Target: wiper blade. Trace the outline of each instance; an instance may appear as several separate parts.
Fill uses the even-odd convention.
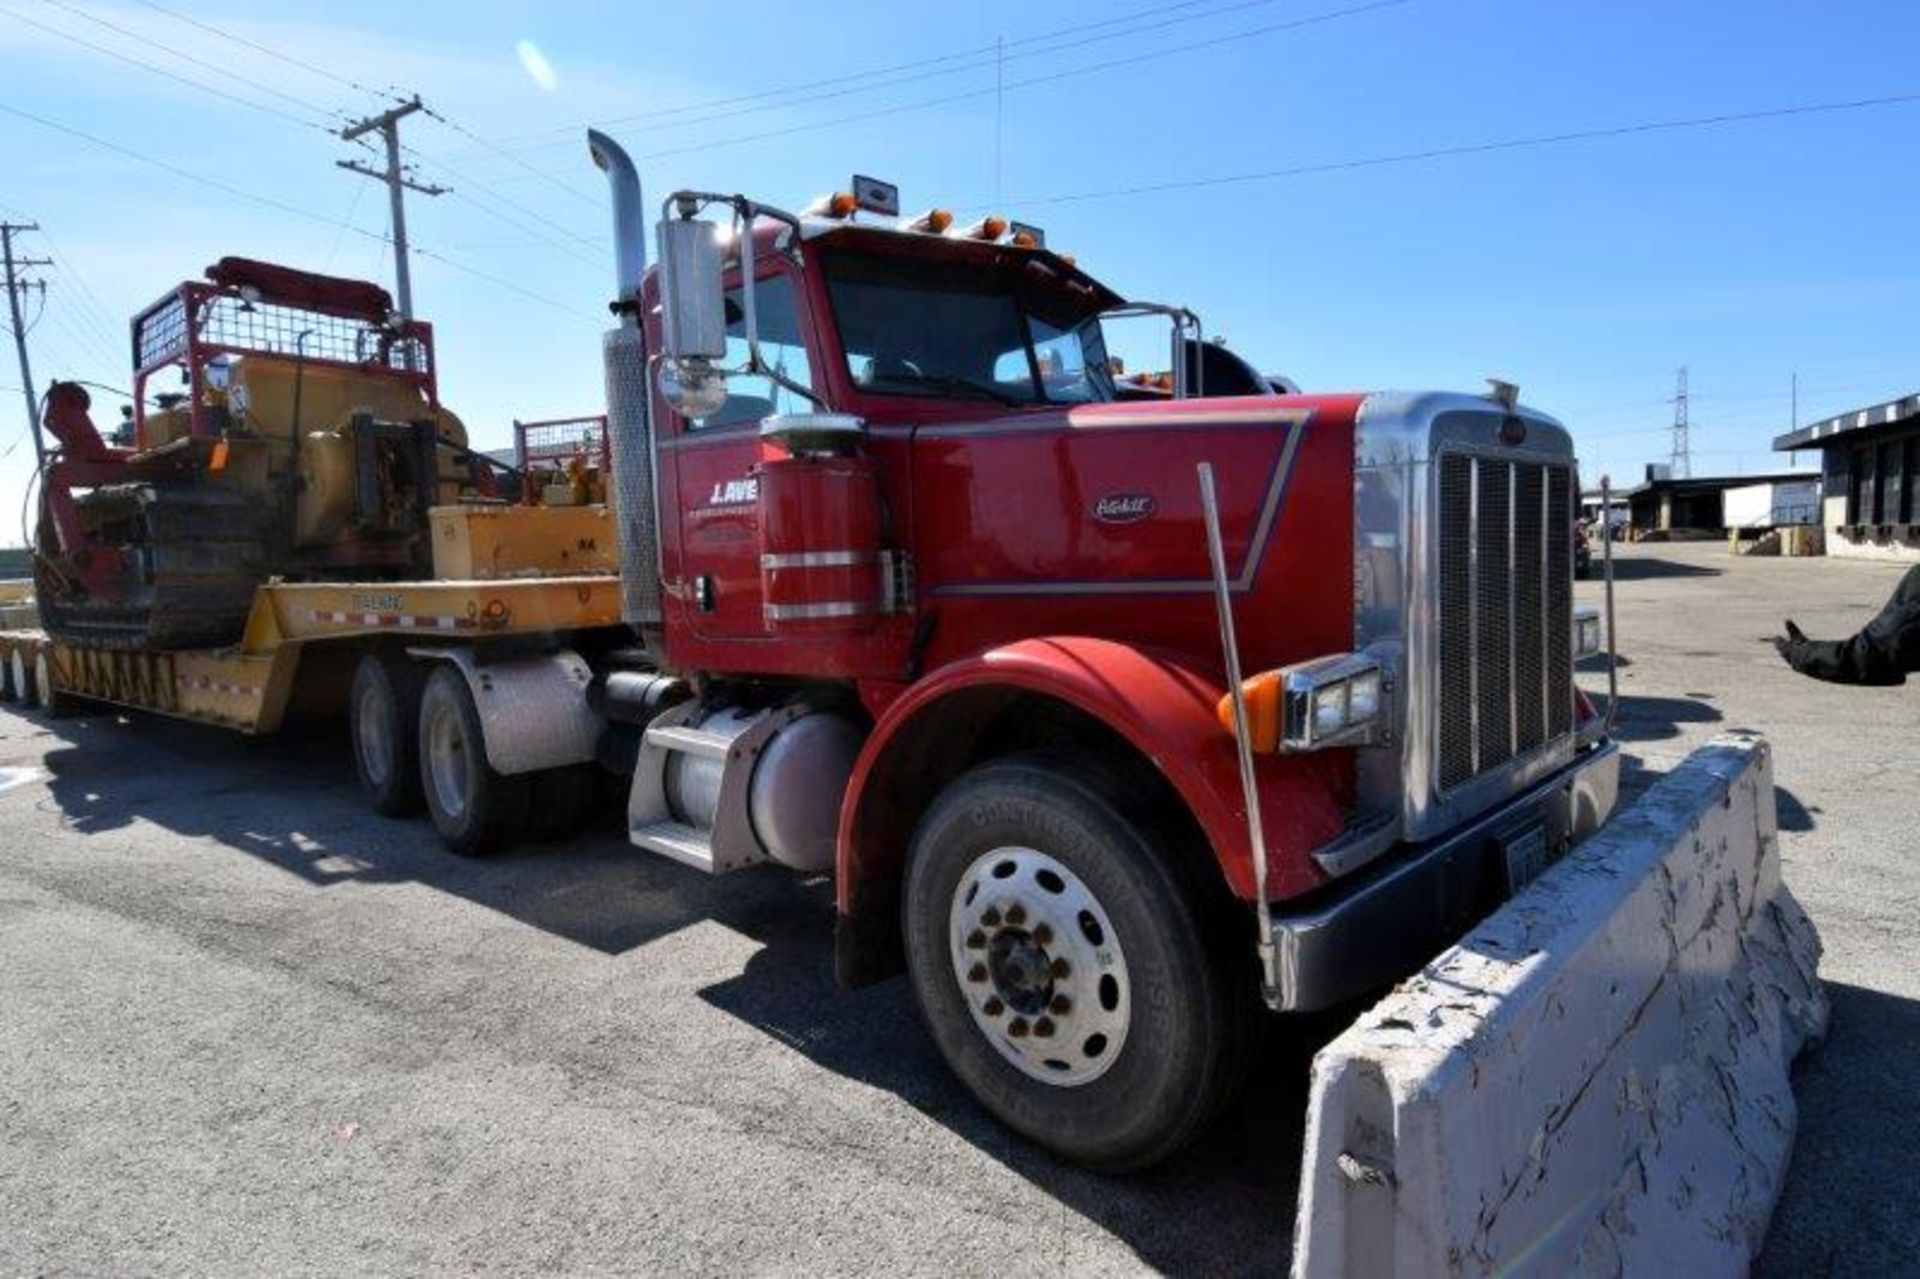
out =
[[[956,374],[898,373],[885,375],[875,380],[969,392],[990,399],[1010,408],[1020,406],[1024,401],[995,386]]]

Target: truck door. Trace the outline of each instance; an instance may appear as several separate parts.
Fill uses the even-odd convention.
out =
[[[814,405],[768,376],[731,376],[727,402],[710,417],[696,420],[674,418],[673,448],[679,495],[681,597],[690,631],[706,639],[752,639],[766,636],[759,564],[758,491],[752,472],[762,456],[759,425],[769,414],[806,411]],[[808,349],[811,329],[804,294],[787,263],[775,258],[760,275],[756,299],[759,342],[762,360],[798,385],[813,385],[813,365]],[[747,345],[739,289],[727,292],[729,324],[726,367],[739,368],[747,364]]]

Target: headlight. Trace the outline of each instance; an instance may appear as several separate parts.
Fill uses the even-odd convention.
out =
[[[1305,752],[1336,746],[1367,744],[1375,740],[1384,727],[1388,686],[1383,670],[1374,658],[1349,653],[1258,674],[1242,682],[1250,745],[1261,752]],[[1217,705],[1220,722],[1230,732],[1234,730],[1233,698],[1231,692]]]
[[[1344,683],[1336,683],[1312,690],[1312,723],[1313,735],[1317,738],[1325,738],[1337,734],[1347,727],[1348,717],[1348,689]]]
[[[1363,723],[1374,720],[1380,714],[1382,701],[1382,677],[1377,669],[1372,672],[1356,676],[1348,682],[1348,715],[1350,723]]]
[[[1595,655],[1604,650],[1604,637],[1600,612],[1592,606],[1579,606],[1574,611],[1574,655],[1576,660]]]

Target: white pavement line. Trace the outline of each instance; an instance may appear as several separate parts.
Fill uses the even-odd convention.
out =
[[[1797,1116],[1788,1070],[1800,1047],[1824,1033],[1828,1002],[1815,972],[1821,944],[1780,875],[1770,754],[1764,741],[1717,738],[1656,784],[1644,797],[1325,1047],[1314,1062],[1294,1260],[1295,1276],[1623,1275],[1743,1276],[1760,1247],[1785,1173]]]

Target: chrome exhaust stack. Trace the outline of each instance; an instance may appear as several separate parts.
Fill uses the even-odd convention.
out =
[[[607,179],[611,196],[617,280],[614,303],[620,322],[602,337],[606,400],[612,471],[610,493],[617,523],[623,620],[637,629],[659,626],[662,620],[657,468],[649,386],[649,360],[640,301],[646,264],[644,211],[639,177],[631,158],[617,142],[595,130],[587,131],[590,154]]]

